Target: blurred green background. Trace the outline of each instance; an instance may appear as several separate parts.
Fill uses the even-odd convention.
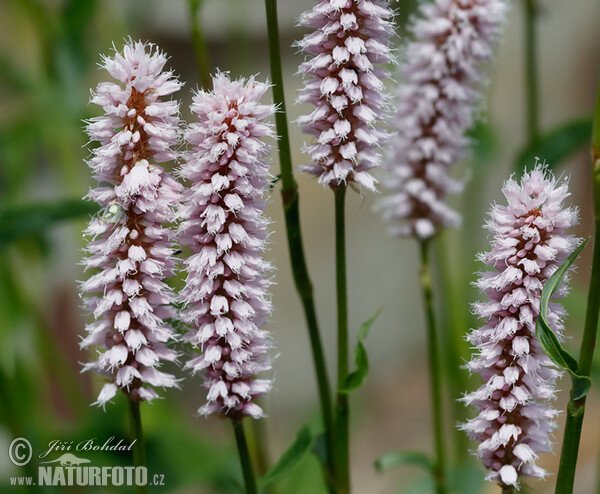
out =
[[[76,281],[82,279],[80,233],[94,205],[80,201],[90,185],[83,120],[98,114],[98,109],[88,105],[89,90],[108,75],[98,70],[99,55],[121,47],[125,36],[154,42],[171,56],[169,64],[186,84],[178,97],[183,100],[182,117],[189,120],[191,91],[199,86],[191,23],[205,35],[212,72],[218,67],[236,77],[256,74],[268,78],[268,57],[263,0],[161,0],[0,0],[0,492],[24,491],[8,485],[9,476],[28,473],[11,464],[6,453],[13,437],[27,436],[36,451],[43,451],[50,440],[72,441],[129,437],[124,398],[120,396],[105,411],[90,407],[101,383],[94,376],[79,374],[80,363],[88,358],[77,346],[84,327]],[[581,209],[582,222],[577,233],[583,237],[591,233],[589,162],[587,148],[591,113],[600,63],[600,4],[595,0],[541,0],[538,23],[541,138],[538,147],[519,158],[526,147],[522,1],[514,0],[491,80],[488,110],[474,133],[473,159],[457,167],[456,174],[471,177],[464,195],[453,202],[464,214],[463,229],[445,234],[438,244],[437,280],[449,295],[438,303],[447,345],[451,335],[461,337],[474,323],[467,304],[478,297],[471,287],[474,253],[486,248],[486,233],[480,228],[491,201],[500,200],[500,185],[511,172],[533,164],[532,154],[549,160],[558,173],[570,173],[574,201]],[[386,451],[403,448],[430,451],[428,376],[425,363],[422,314],[416,267],[417,250],[412,241],[390,238],[374,207],[375,198],[352,195],[348,208],[348,258],[351,326],[354,332],[379,306],[384,308],[367,341],[372,370],[364,387],[353,396],[352,477],[356,493],[426,493],[432,491],[425,474],[410,465],[377,474],[372,461]],[[239,493],[241,477],[229,425],[217,419],[197,419],[193,414],[204,398],[199,378],[187,378],[181,390],[162,393],[165,398],[141,410],[148,444],[149,472],[165,475],[164,492]],[[269,327],[277,343],[279,356],[275,363],[275,391],[264,400],[269,419],[251,435],[263,437],[272,460],[278,457],[304,422],[318,428],[316,395],[307,335],[291,278],[279,194],[275,191],[267,212],[275,221],[270,255],[277,269],[273,298],[275,312]],[[303,229],[327,355],[334,356],[333,198],[311,178],[299,176]],[[287,101],[291,120],[305,111],[301,105],[292,105],[302,80],[294,75],[301,57],[289,46],[304,33],[294,25],[298,15],[313,4],[312,0],[279,1]],[[593,389],[586,418],[576,488],[577,493],[595,492],[600,436],[598,391]],[[582,323],[590,255],[588,251],[580,262],[567,305],[571,315],[567,325],[572,348],[577,348]],[[317,462],[312,457],[274,488],[274,492],[317,494],[324,492]],[[481,470],[469,463],[453,470],[460,494],[497,491],[493,486],[483,486]],[[417,1],[396,1],[400,45],[406,34],[404,26]],[[94,465],[128,465],[132,460],[127,455],[88,454]],[[292,123],[292,148],[296,167],[306,159],[299,150],[304,138]],[[535,492],[552,492],[553,478],[531,486]],[[542,464],[555,473],[558,456],[546,455]],[[109,492],[105,489],[63,488],[59,492]],[[449,431],[455,418],[450,408],[446,416]],[[567,397],[563,391],[556,405],[563,408]],[[274,151],[274,173],[278,166]]]

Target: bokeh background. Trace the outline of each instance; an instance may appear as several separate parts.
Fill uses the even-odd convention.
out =
[[[9,475],[25,474],[10,463],[6,452],[12,438],[25,435],[39,452],[52,440],[77,441],[90,438],[129,437],[124,396],[118,396],[105,412],[89,406],[101,385],[96,377],[78,373],[87,356],[77,346],[84,327],[76,281],[82,279],[80,232],[94,207],[81,201],[90,184],[82,120],[98,114],[98,109],[88,105],[89,89],[108,76],[98,69],[99,55],[121,47],[124,37],[153,41],[171,56],[170,65],[186,83],[182,93],[182,117],[189,120],[191,91],[198,87],[198,74],[191,32],[195,21],[207,41],[211,70],[228,71],[235,77],[269,73],[263,0],[204,0],[194,17],[186,0],[0,0],[0,492],[10,492]],[[591,234],[591,205],[588,150],[591,113],[600,65],[600,3],[596,0],[539,0],[538,32],[539,96],[542,143],[526,154],[523,0],[514,0],[490,80],[488,108],[474,132],[473,158],[456,168],[457,175],[470,177],[464,196],[453,201],[465,216],[462,229],[444,234],[437,244],[436,281],[446,295],[438,301],[445,349],[451,344],[450,335],[464,335],[475,323],[467,305],[478,297],[472,286],[475,253],[486,248],[486,233],[481,228],[490,202],[501,199],[500,184],[512,173],[534,164],[533,155],[549,160],[558,174],[571,174],[572,201],[581,208],[580,236]],[[376,198],[351,194],[347,211],[350,320],[353,333],[378,307],[384,307],[367,340],[372,369],[364,386],[353,397],[352,465],[356,494],[431,493],[427,474],[415,466],[400,466],[378,474],[372,462],[385,451],[404,449],[431,451],[430,414],[423,320],[417,273],[418,253],[414,241],[391,238],[375,209]],[[199,379],[186,378],[181,390],[163,393],[164,399],[142,409],[151,472],[165,474],[164,492],[239,493],[241,476],[228,422],[193,417],[204,396]],[[270,255],[277,269],[273,297],[275,311],[269,327],[277,343],[276,389],[264,402],[269,416],[251,436],[263,438],[272,461],[281,454],[304,422],[318,428],[319,418],[308,338],[290,272],[280,197],[276,189],[267,212],[274,221]],[[304,238],[331,373],[334,369],[335,303],[332,194],[307,177],[298,175]],[[600,449],[600,413],[598,361],[583,434],[575,493],[597,492]],[[302,80],[293,74],[302,58],[290,45],[304,34],[294,22],[313,0],[280,0],[279,11],[289,116],[292,121],[305,110],[293,102]],[[567,305],[569,344],[576,352],[581,332],[590,262],[590,248],[580,261]],[[317,462],[312,456],[272,491],[280,493],[318,494],[324,492]],[[477,463],[467,462],[452,468],[457,493],[496,492],[498,488],[484,484]],[[398,12],[398,47],[406,37],[405,24],[417,1],[403,0],[393,3]],[[128,465],[131,460],[126,454],[93,453],[94,465]],[[294,124],[290,125],[294,165],[305,161],[300,149],[304,139]],[[553,479],[528,486],[527,492],[553,492]],[[476,385],[462,374],[457,381],[450,372],[450,389]],[[540,462],[555,473],[558,456],[546,455]],[[450,406],[445,416],[449,432],[456,417]],[[455,434],[448,433],[448,448],[454,461]],[[556,406],[564,408],[567,392],[561,393]],[[72,492],[105,492],[97,489],[72,488]],[[279,166],[275,150],[272,159],[275,174]],[[569,389],[569,379],[562,379],[561,388]]]

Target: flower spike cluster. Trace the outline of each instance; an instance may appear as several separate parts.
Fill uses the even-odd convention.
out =
[[[483,273],[475,285],[491,300],[474,304],[474,312],[486,321],[485,325],[470,334],[469,341],[477,350],[468,366],[469,370],[480,374],[485,382],[478,390],[465,396],[464,401],[480,409],[479,415],[461,426],[479,444],[476,452],[489,472],[486,479],[500,483],[501,487],[519,486],[519,477],[543,478],[546,472],[534,463],[540,453],[551,451],[551,434],[555,427],[554,419],[558,413],[548,405],[555,393],[555,381],[560,373],[543,351],[535,335],[536,320],[539,313],[542,288],[549,278],[577,246],[579,240],[565,232],[578,222],[578,210],[562,205],[569,194],[566,182],[558,182],[546,168],[538,164],[532,171],[524,175],[520,184],[511,178],[502,188],[508,206],[493,206],[486,228],[493,234],[492,250],[479,257],[491,270]],[[551,303],[548,312],[548,323],[560,338],[563,328],[564,310],[560,304]],[[566,287],[562,285],[556,296],[565,295]]]
[[[96,404],[104,406],[121,388],[134,401],[150,401],[158,396],[154,387],[171,387],[177,385],[174,376],[159,370],[162,361],[175,361],[176,353],[165,345],[173,338],[173,332],[167,320],[174,316],[172,293],[163,280],[172,275],[174,266],[172,242],[173,233],[163,225],[171,220],[182,187],[157,164],[175,159],[176,154],[172,149],[178,142],[178,102],[163,99],[182,87],[171,72],[162,71],[167,58],[149,44],[129,42],[121,52],[103,60],[103,67],[117,82],[100,83],[90,100],[103,108],[106,115],[91,119],[86,129],[90,138],[99,143],[88,163],[98,184],[87,196],[103,208],[90,222],[85,232],[90,239],[84,266],[97,272],[80,286],[85,296],[85,305],[93,314],[95,321],[86,327],[87,335],[81,343],[82,349],[97,345],[101,348],[98,359],[84,366],[84,370],[94,370],[110,378],[99,394]]]
[[[198,120],[187,130],[186,139],[193,148],[179,173],[192,184],[186,191],[180,214],[182,221],[180,235],[182,244],[189,247],[193,253],[185,262],[187,274],[186,285],[180,295],[185,306],[181,319],[193,328],[184,336],[187,341],[202,352],[184,365],[194,373],[202,373],[207,391],[207,403],[198,410],[201,415],[218,414],[236,419],[248,416],[259,419],[264,413],[254,400],[271,389],[271,379],[258,377],[271,369],[269,335],[262,328],[271,310],[271,303],[268,297],[270,263],[262,258],[268,234],[264,200],[270,181],[269,168],[265,160],[271,148],[260,139],[274,136],[272,126],[265,121],[274,114],[274,106],[261,104],[261,99],[270,86],[254,79],[233,81],[225,74],[217,74],[213,79],[213,92],[200,91],[194,97],[191,108]]]
[[[492,59],[494,43],[498,37],[505,16],[506,6],[504,0],[435,0],[421,4],[420,15],[411,28],[414,39],[406,48],[405,60],[400,66],[401,85],[397,98],[397,109],[392,125],[396,131],[385,163],[387,196],[381,202],[383,217],[392,223],[390,232],[397,235],[411,235],[423,240],[434,235],[442,228],[456,226],[460,223],[460,216],[445,203],[448,194],[459,193],[463,184],[449,176],[449,168],[464,158],[470,141],[465,134],[474,124],[474,109],[481,105],[485,74],[481,66]]]
[[[370,171],[380,165],[381,157],[376,150],[388,136],[385,132],[373,126],[383,118],[386,101],[383,80],[389,77],[389,73],[375,64],[388,64],[392,59],[388,41],[393,32],[391,20],[393,13],[382,0],[320,0],[315,7],[301,15],[300,25],[314,30],[297,44],[310,58],[300,65],[300,72],[309,77],[299,97],[299,101],[316,105],[315,111],[298,119],[303,132],[316,137],[317,143],[303,147],[304,151],[311,155],[313,163],[302,167],[303,171],[319,177],[319,183],[335,188],[342,184],[357,184],[368,190],[374,190],[376,182]]]

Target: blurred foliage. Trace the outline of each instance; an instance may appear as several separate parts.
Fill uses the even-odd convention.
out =
[[[589,149],[591,141],[592,129],[592,116],[586,116],[565,123],[545,133],[535,142],[527,146],[524,150],[520,152],[515,162],[515,172],[519,174],[523,172],[525,166],[529,166],[537,159],[544,161],[552,168],[557,167],[562,164],[574,154],[583,149]]]
[[[66,248],[76,252],[83,245],[79,234],[86,216],[95,212],[95,205],[78,199],[86,193],[90,179],[84,160],[88,154],[82,122],[93,116],[94,110],[87,105],[90,87],[96,86],[98,54],[128,35],[144,35],[148,14],[145,1],[119,2],[115,0],[5,0],[0,3],[0,27],[4,34],[0,47],[0,98],[3,110],[0,115],[0,398],[0,436],[8,437],[26,436],[39,452],[53,439],[78,442],[90,438],[129,438],[125,400],[120,394],[107,412],[88,406],[101,383],[90,376],[79,376],[78,353],[67,344],[79,333],[83,322],[63,319],[70,308],[58,295],[64,289],[70,299],[75,299],[75,279],[82,273],[76,268],[63,275],[70,283],[62,289],[56,261]],[[194,418],[177,392],[168,392],[166,398],[142,409],[151,472],[164,474],[166,487],[154,491],[195,491],[202,485],[207,491],[229,494],[241,493],[241,474],[231,439],[223,443],[211,429]],[[493,125],[480,124],[472,131],[473,153],[469,162],[470,176],[459,208],[464,214],[464,231],[446,233],[440,258],[438,276],[449,297],[441,302],[443,335],[462,335],[476,323],[467,305],[478,296],[469,283],[471,273],[479,269],[473,258],[485,239],[478,233],[488,206],[484,189],[498,154],[498,137]],[[325,494],[319,461],[319,438],[303,430],[269,475],[279,492]],[[545,158],[556,167],[589,142],[590,118],[580,118],[551,130],[518,157],[520,166],[534,155]],[[226,5],[232,21],[219,42],[227,60],[240,71],[253,72],[255,57],[264,56],[249,42],[244,10],[233,0]],[[452,491],[466,494],[480,492],[484,483],[481,468],[455,462],[450,470]],[[580,327],[586,301],[580,287],[566,301],[574,327]],[[407,37],[406,23],[419,0],[400,0],[396,6],[399,36]],[[91,458],[96,465],[127,465],[132,461],[125,453],[95,452]],[[430,475],[419,475],[413,483],[403,483],[402,493],[431,493]],[[386,463],[419,463],[419,457],[387,456]],[[368,368],[364,347],[359,346],[357,364],[363,376]],[[22,470],[1,463],[12,475],[31,474],[32,463]],[[198,15],[206,2],[219,0],[189,0],[192,10]],[[8,476],[0,478],[1,492],[23,492],[8,486]],[[458,341],[460,357],[467,357],[469,348],[463,340]],[[453,362],[445,362],[450,379],[458,374]],[[600,365],[596,359],[592,381],[600,381]],[[77,488],[71,491],[96,493],[101,490]],[[191,60],[192,41],[190,32],[187,60]],[[66,489],[48,488],[44,492],[62,492]],[[306,453],[311,446],[316,455]]]

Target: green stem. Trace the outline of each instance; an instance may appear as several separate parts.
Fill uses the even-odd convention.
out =
[[[135,467],[146,467],[146,453],[140,411],[140,401],[134,401],[128,398],[128,402],[130,413],[130,419],[132,434],[135,441],[133,449],[134,463]],[[145,494],[149,491],[147,485],[140,486],[136,484],[135,489],[136,494]]]
[[[443,347],[447,349],[443,361],[446,371],[446,384],[449,389],[452,418],[453,423],[457,424],[466,422],[468,417],[466,408],[459,400],[464,390],[469,389],[466,371],[461,368],[468,349],[464,336],[467,326],[465,315],[463,310],[465,297],[460,278],[452,275],[463,272],[460,265],[458,269],[453,269],[449,260],[452,256],[449,246],[448,232],[446,232],[437,239],[436,252],[436,257],[439,267],[439,278],[441,282],[441,287],[445,296],[443,302],[443,312],[441,340]],[[457,427],[452,427],[454,438],[455,457],[459,464],[465,464],[469,459],[469,443],[467,435]],[[462,265],[462,260],[456,255],[451,263]]]
[[[207,46],[199,17],[198,13],[204,0],[188,0],[189,11],[194,49],[197,67],[202,87],[205,89],[211,89],[210,63]]]
[[[274,101],[279,110],[275,116],[277,132],[279,136],[278,144],[281,169],[282,196],[284,209],[287,238],[294,283],[302,304],[309,335],[319,394],[321,410],[325,431],[329,470],[329,475],[333,475],[333,423],[331,391],[316,313],[312,285],[309,275],[305,257],[300,223],[298,186],[293,175],[286,108],[285,103],[276,0],[265,0],[268,31],[270,64]]]
[[[583,336],[581,345],[578,369],[580,375],[590,377],[598,325],[600,304],[598,302],[600,298],[600,84],[598,90],[592,141],[592,161],[594,212],[595,219],[594,228],[594,249]],[[568,404],[566,421],[556,486],[555,494],[571,494],[573,490],[580,439],[585,411],[586,397],[576,400],[571,399]]]
[[[232,423],[234,430],[239,457],[242,469],[245,486],[245,494],[257,494],[258,492],[257,486],[252,466],[247,442],[242,420],[233,419]]]
[[[537,0],[525,0],[525,13],[524,17],[525,27],[525,61],[526,95],[527,125],[528,145],[532,145],[536,143],[539,137],[539,110],[537,56],[536,26],[537,4]]]
[[[436,325],[434,311],[432,284],[429,260],[429,241],[425,240],[420,242],[421,260],[421,266],[420,279],[422,287],[427,329],[428,354],[430,370],[434,438],[435,446],[435,469],[436,493],[441,494],[446,493],[445,454],[442,417],[443,410],[440,360],[438,346]]]
[[[337,309],[337,336],[338,358],[338,376],[337,411],[335,429],[335,464],[336,494],[346,494],[350,492],[349,445],[349,405],[348,394],[342,390],[346,387],[348,371],[348,319],[347,296],[346,260],[345,243],[345,204],[346,186],[342,184],[334,191],[335,197],[335,234]]]
[[[250,449],[255,460],[257,474],[260,479],[262,477],[268,472],[270,463],[269,456],[268,437],[267,422],[264,420],[253,420],[251,423],[250,442]],[[276,494],[276,489],[275,484],[272,483],[263,488],[265,494]]]

